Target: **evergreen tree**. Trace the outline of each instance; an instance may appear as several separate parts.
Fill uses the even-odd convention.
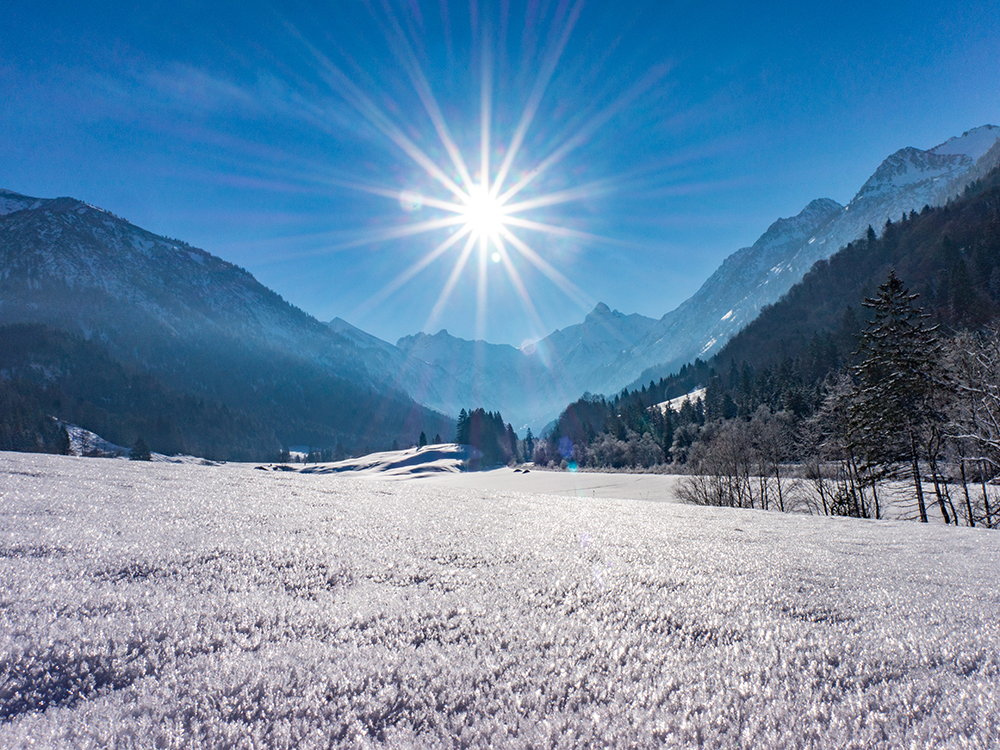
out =
[[[59,436],[56,448],[57,453],[63,455],[70,455],[71,451],[71,443],[69,435],[65,425],[61,425],[59,429]]]
[[[467,411],[463,408],[460,412],[457,422],[456,437],[455,442],[461,445],[466,445],[470,444],[470,417]]]
[[[137,461],[151,461],[151,451],[145,440],[140,436],[135,442],[130,451],[129,456],[130,460]]]
[[[849,423],[851,434],[867,464],[887,474],[897,462],[905,461],[909,463],[921,520],[927,522],[919,465],[925,430],[945,419],[935,401],[943,380],[943,369],[940,363],[941,349],[936,337],[936,327],[925,327],[924,322],[927,316],[914,302],[918,295],[910,294],[892,270],[876,297],[864,299],[863,305],[873,311],[874,316],[860,336],[859,363],[851,369],[857,381],[849,413]],[[942,510],[948,522],[947,512],[942,504]]]
[[[425,432],[421,431],[418,442],[418,447],[425,447],[427,444],[427,438]]]

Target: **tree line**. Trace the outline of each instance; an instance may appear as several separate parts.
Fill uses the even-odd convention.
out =
[[[440,414],[425,424],[427,410],[415,409],[398,394],[347,384],[338,378],[319,374],[316,368],[285,368],[278,381],[267,380],[262,372],[256,384],[261,390],[253,397],[239,390],[250,385],[248,378],[224,395],[187,390],[144,369],[121,362],[100,342],[41,324],[0,325],[0,450],[64,453],[70,448],[59,422],[78,425],[122,446],[133,446],[141,437],[151,450],[165,454],[189,454],[217,460],[244,461],[275,460],[284,444],[312,444],[319,455],[339,457],[388,448],[394,439],[414,442],[421,429],[450,430],[454,422]],[[219,379],[225,379],[224,365],[243,372],[256,372],[249,357],[240,361],[231,353],[216,352]],[[178,360],[195,356],[191,350],[177,353]],[[351,423],[340,418],[351,412]]]
[[[998,526],[997,501],[990,482],[1000,473],[1000,447],[991,425],[1000,425],[1000,329],[944,334],[892,272],[877,294],[863,303],[873,314],[858,338],[855,363],[828,375],[822,384],[816,406],[804,414],[760,404],[750,419],[719,417],[709,422],[685,468],[691,476],[682,484],[682,496],[691,503],[787,511],[805,509],[826,514],[873,518],[884,517],[889,491],[921,521],[927,522],[932,505],[946,523]]]
[[[469,460],[469,468],[473,470],[485,467],[515,463],[524,460],[526,450],[529,454],[533,449],[533,438],[529,428],[525,442],[519,440],[510,423],[505,424],[500,412],[487,412],[481,407],[468,411],[463,408],[460,412],[457,423],[455,442],[473,447],[478,453]]]

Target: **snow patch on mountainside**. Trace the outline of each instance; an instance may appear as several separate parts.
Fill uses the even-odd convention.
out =
[[[679,411],[685,403],[690,403],[693,405],[697,402],[705,400],[706,388],[699,388],[689,393],[679,397],[655,404],[652,408],[657,408],[665,412],[668,408],[673,411]]]

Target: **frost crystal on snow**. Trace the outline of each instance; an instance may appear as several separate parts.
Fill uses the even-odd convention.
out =
[[[762,513],[671,504],[463,489],[435,479],[400,481],[258,471],[239,465],[205,466],[0,453],[0,747],[688,747],[996,747],[1000,741],[1000,601],[993,593],[1000,540],[995,531]]]

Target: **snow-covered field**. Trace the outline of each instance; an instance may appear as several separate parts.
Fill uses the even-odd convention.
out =
[[[1000,743],[1000,536],[996,532],[902,522],[869,522],[683,506],[673,503],[546,495],[449,485],[447,477],[406,481],[258,471],[249,466],[204,466],[0,453],[0,747],[818,747],[997,747]]]

